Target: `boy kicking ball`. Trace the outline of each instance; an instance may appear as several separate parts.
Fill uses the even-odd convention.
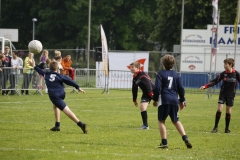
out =
[[[54,61],[50,63],[49,67],[50,71],[45,71],[41,68],[39,66],[35,66],[34,68],[40,75],[44,77],[46,85],[48,89],[48,93],[49,97],[53,104],[54,113],[56,122],[54,127],[49,130],[54,131],[60,131],[60,110],[62,111],[72,120],[81,128],[84,134],[87,134],[87,125],[79,120],[66,104],[64,101],[65,95],[63,84],[64,83],[71,86],[75,87],[79,92],[85,93],[85,91],[81,89],[79,85],[77,83],[66,76],[62,75],[58,73],[58,67],[59,69],[58,62]],[[33,63],[32,65],[30,61],[29,64],[33,66]]]

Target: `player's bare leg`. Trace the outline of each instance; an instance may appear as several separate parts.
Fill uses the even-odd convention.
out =
[[[175,126],[178,131],[182,137],[182,140],[186,143],[184,144],[188,147],[186,148],[192,148],[192,145],[188,139],[187,135],[186,134],[183,126],[180,121],[176,121],[178,122],[172,122]]]
[[[86,128],[86,124],[81,122],[80,120],[79,122],[79,120],[76,116],[70,109],[67,105],[63,110],[64,113],[72,120],[76,123],[77,123],[77,125],[84,131],[82,132],[86,134],[88,132]]]

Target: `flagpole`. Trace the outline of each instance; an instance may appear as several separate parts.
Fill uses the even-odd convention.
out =
[[[219,34],[218,36],[219,30],[219,26],[220,14],[220,10],[218,10],[218,15],[217,26],[217,30],[216,34],[217,34],[216,38],[215,42],[216,40],[216,45],[215,58],[215,63],[214,74],[216,77],[216,70],[217,58],[218,44],[218,38]]]
[[[238,41],[238,35],[237,37],[238,33],[238,27],[240,15],[240,0],[238,0],[237,10],[236,17],[237,20],[236,21],[237,25],[236,23],[237,27],[236,25],[236,31],[233,32],[236,32],[235,46],[234,53],[234,60],[236,60],[236,53]]]
[[[182,35],[183,33],[182,34],[183,30],[184,21],[183,23],[184,19],[184,0],[182,0],[182,7],[181,22],[181,30],[180,45],[180,64],[178,65],[180,65],[179,69],[180,67],[179,72],[180,77],[181,75],[181,66],[182,52],[182,39],[183,39]]]
[[[214,20],[213,18],[212,29],[212,37],[211,48],[210,61],[210,70],[209,77],[209,81],[211,81],[212,77],[211,79],[212,75],[212,56],[213,52],[212,54],[214,46],[213,42],[214,38],[213,39],[214,27]]]
[[[88,55],[87,60],[87,70],[88,68],[87,77],[87,86],[89,86],[89,67],[90,59],[89,61],[90,57],[90,37],[91,23],[91,0],[89,0],[89,7],[88,12],[89,10],[88,19],[88,40],[87,53],[87,57]]]

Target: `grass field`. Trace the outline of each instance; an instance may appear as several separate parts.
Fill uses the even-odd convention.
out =
[[[71,93],[67,90],[66,102],[68,105],[82,121],[88,124],[89,134],[83,134],[79,127],[61,112],[61,132],[51,132],[49,129],[54,126],[54,117],[51,103],[47,95],[13,96],[0,96],[0,156],[2,160],[37,159],[47,160],[62,159],[67,160],[71,159],[75,160],[80,159],[118,159],[122,160],[131,159],[135,160],[158,159],[166,160],[175,159],[179,160],[194,159],[240,159],[240,150],[239,146],[240,140],[240,101],[239,94],[235,99],[235,104],[233,109],[230,126],[231,134],[224,133],[225,121],[225,107],[220,121],[218,133],[210,133],[213,127],[217,103],[218,95],[213,95],[211,99],[207,99],[205,94],[186,94],[187,104],[187,108],[179,112],[180,119],[183,124],[187,134],[193,145],[193,149],[187,149],[180,136],[168,118],[166,125],[168,133],[169,150],[163,150],[156,148],[160,141],[157,119],[157,108],[153,107],[152,102],[148,108],[149,122],[150,130],[141,130],[137,129],[142,125],[139,109],[133,105],[130,90],[110,90],[108,95],[105,93],[101,94],[103,90],[86,90],[86,94],[81,94]]]

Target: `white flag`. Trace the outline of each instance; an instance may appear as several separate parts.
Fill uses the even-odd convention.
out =
[[[101,33],[102,49],[102,69],[105,73],[106,76],[108,76],[108,71],[109,69],[108,64],[109,66],[108,61],[108,48],[107,41],[104,30],[103,29],[102,24],[101,27]]]
[[[215,24],[217,24],[218,19],[217,21],[218,17],[218,0],[212,0],[213,12],[212,17],[214,21]]]

